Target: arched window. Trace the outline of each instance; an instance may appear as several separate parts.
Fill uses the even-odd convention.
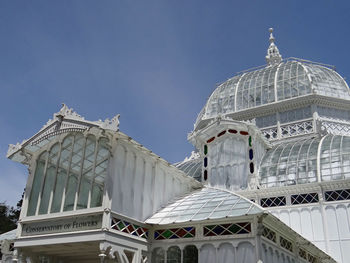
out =
[[[206,244],[202,246],[200,252],[201,263],[209,263],[216,262],[216,248],[211,244]]]
[[[167,263],[181,263],[181,252],[180,248],[176,246],[171,246],[173,247],[169,247],[167,251]]]
[[[219,250],[217,256],[217,263],[226,263],[231,261],[235,258],[234,255],[234,247],[230,244],[228,243],[224,243],[220,245]]]
[[[84,158],[82,168],[82,173],[78,198],[77,209],[80,209],[87,208],[88,202],[89,193],[91,186],[93,178],[94,170],[96,140],[94,136],[91,135],[87,137],[86,144],[84,150]]]
[[[48,151],[44,151],[38,158],[29,202],[27,215],[43,214],[74,210],[101,206],[103,197],[104,184],[107,173],[108,162],[109,158],[108,141],[105,137],[97,140],[92,134],[85,137],[80,133],[75,133],[65,137],[61,143],[57,142]]]
[[[74,139],[74,143],[73,147],[72,158],[70,164],[69,174],[68,179],[68,183],[66,188],[65,197],[65,201],[63,211],[69,211],[74,209],[75,196],[77,191],[79,177],[80,175],[81,168],[84,152],[85,143],[85,139],[83,135],[81,134],[77,134]]]
[[[57,142],[53,147],[51,147],[47,164],[46,170],[46,174],[44,180],[44,186],[42,190],[39,210],[39,214],[45,214],[47,213],[50,199],[51,191],[52,193],[55,182],[55,178],[57,165],[58,155],[60,150],[60,146]]]
[[[255,253],[254,248],[252,244],[247,242],[243,242],[239,244],[237,248],[237,256],[238,262],[244,263],[248,263],[256,261],[255,260]],[[280,262],[279,260],[275,261],[270,259],[272,261],[267,261],[270,262]]]
[[[198,263],[198,250],[196,246],[192,245],[189,245],[185,247],[183,253],[183,263]]]
[[[57,173],[57,181],[55,187],[53,199],[51,209],[51,213],[58,212],[61,210],[62,196],[63,198],[64,190],[67,181],[69,165],[72,154],[74,135],[69,135],[71,136],[68,136],[63,140],[61,152],[59,163],[59,167]]]
[[[45,150],[37,159],[36,168],[34,176],[34,180],[32,185],[30,197],[30,201],[28,207],[28,213],[27,211],[28,216],[35,215],[39,196],[44,175],[45,168],[48,154]]]
[[[153,250],[152,255],[152,263],[165,263],[165,253],[163,249],[161,248],[157,248]]]
[[[91,198],[91,203],[90,207],[97,207],[102,205],[102,203],[104,184],[105,178],[107,174],[108,162],[109,153],[107,144],[108,140],[102,137],[99,141],[97,153],[96,158],[95,170],[93,174],[94,175],[92,183]]]

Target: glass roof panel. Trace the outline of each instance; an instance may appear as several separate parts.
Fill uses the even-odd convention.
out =
[[[239,216],[247,214],[252,214],[264,212],[264,209],[248,200],[236,194],[229,191],[214,188],[204,187],[202,189],[192,193],[170,204],[163,208],[148,219],[147,218],[146,223],[153,224],[165,224],[185,222],[190,220],[197,221],[208,219],[221,218],[228,216]],[[192,200],[195,205],[189,206],[187,200]],[[201,205],[198,205],[199,201]]]

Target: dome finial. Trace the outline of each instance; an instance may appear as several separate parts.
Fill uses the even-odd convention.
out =
[[[277,47],[274,42],[275,42],[275,39],[273,35],[273,28],[269,28],[270,35],[269,42],[270,40],[270,45],[267,51],[267,53],[266,60],[268,65],[272,65],[280,63],[282,59],[282,56],[281,56]]]
[[[269,41],[271,42],[269,43],[274,43],[275,37],[274,39],[273,32],[273,28],[269,28],[270,36]]]

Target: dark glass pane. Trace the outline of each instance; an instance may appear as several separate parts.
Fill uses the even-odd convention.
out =
[[[254,173],[254,164],[252,163],[250,163],[250,173]]]
[[[186,246],[183,252],[183,263],[198,263],[198,249],[193,245],[188,245],[190,246]]]
[[[251,148],[249,151],[249,157],[251,161],[253,158],[253,151]]]
[[[225,134],[226,132],[227,131],[223,131],[221,132],[216,136],[219,137]]]
[[[206,156],[208,152],[208,148],[207,145],[204,145],[204,153]]]
[[[209,143],[215,140],[215,137],[213,137],[209,139],[208,138],[207,143]]]

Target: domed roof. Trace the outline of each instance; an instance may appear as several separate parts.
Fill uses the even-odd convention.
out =
[[[201,158],[198,158],[194,159],[188,160],[175,164],[176,167],[184,172],[189,176],[199,181],[201,181],[202,169],[202,160]]]
[[[292,185],[326,181],[341,180],[350,178],[350,136],[332,135],[330,134],[323,137],[319,137],[312,139],[300,140],[288,143],[279,144],[268,151],[263,157],[259,171],[260,183],[263,187],[268,187]]]
[[[240,73],[219,85],[211,95],[198,117],[195,124],[195,129],[201,121],[217,117],[217,116],[230,114],[254,108],[268,104],[282,102],[286,100],[311,94],[315,94],[320,95],[350,100],[349,87],[343,78],[330,66],[299,59],[293,58],[282,60],[271,33],[270,40],[271,43],[266,58],[268,65],[257,69]]]

